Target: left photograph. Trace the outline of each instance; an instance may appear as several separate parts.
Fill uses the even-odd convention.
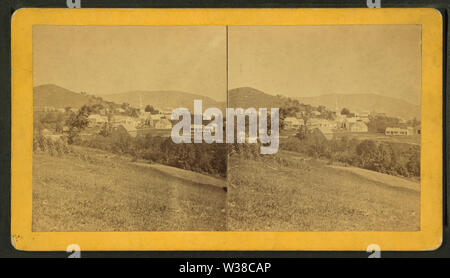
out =
[[[227,145],[218,143],[176,144],[171,137],[172,127],[178,122],[172,119],[172,110],[183,107],[193,114],[195,100],[201,100],[203,107],[225,108],[227,99],[227,57],[226,26],[54,26],[34,25],[33,30],[33,151],[32,186],[32,232],[180,231],[220,231],[226,229],[226,201]],[[191,125],[192,131],[198,127]]]

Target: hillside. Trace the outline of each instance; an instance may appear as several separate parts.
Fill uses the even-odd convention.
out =
[[[252,107],[257,108],[264,107],[268,108],[273,107],[280,107],[284,101],[281,98],[267,94],[259,90],[249,87],[241,87],[239,88],[231,89],[228,93],[228,106],[235,108],[239,107],[244,108]]]
[[[222,188],[224,181],[193,172],[155,164],[133,163],[129,159],[98,150],[74,147],[74,153],[56,156],[43,152],[33,153],[33,191],[32,230],[41,232],[148,231],[192,231],[196,230],[209,231],[224,230],[226,222],[225,213],[226,193]]]
[[[185,107],[193,111],[194,100],[202,99],[203,109],[209,108],[211,107],[224,108],[225,103],[216,101],[208,97],[184,92],[178,91],[133,91],[124,93],[106,95],[102,96],[104,99],[118,103],[128,103],[135,107],[139,107],[141,103],[144,107],[149,104],[159,109],[172,109],[181,107]]]
[[[276,155],[277,159],[266,157],[259,160],[245,160],[234,155],[229,158],[228,163],[229,170],[228,175],[229,187],[227,197],[229,205],[227,212],[227,230],[232,231],[416,231],[420,229],[420,183],[402,178],[353,167],[339,167],[328,165],[326,161],[312,159],[293,153],[281,151]]]
[[[44,85],[36,86],[33,90],[33,104],[34,110],[40,110],[44,107],[48,106],[56,108],[64,108],[69,106],[73,108],[79,108],[84,105],[94,103],[98,101],[92,96],[83,95],[53,84],[46,84]]]
[[[400,117],[406,119],[410,119],[414,117],[420,118],[420,106],[398,99],[374,94],[351,94],[347,95],[341,94],[332,94],[328,95],[324,95],[316,97],[302,97],[296,98],[302,103],[314,106],[322,105],[330,109],[334,110],[337,104],[340,109],[344,107],[357,112],[368,111],[372,112],[385,113],[389,116]]]

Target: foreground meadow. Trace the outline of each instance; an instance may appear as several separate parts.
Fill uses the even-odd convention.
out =
[[[133,162],[129,159],[98,150],[77,147],[75,153],[59,156],[41,152],[35,153],[33,157],[33,200],[32,229],[36,232],[67,231],[171,231],[224,230],[226,221],[225,207],[226,193],[223,189],[225,181],[196,173],[161,165]]]
[[[282,151],[274,158],[260,158],[256,160],[245,160],[237,156],[231,156],[229,163],[229,178],[227,222],[228,230],[239,231],[415,231],[420,229],[420,182],[353,167],[346,167],[329,165],[324,161],[303,157],[297,154]]]

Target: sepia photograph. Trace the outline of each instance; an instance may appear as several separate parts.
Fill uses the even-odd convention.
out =
[[[235,145],[228,162],[227,228],[232,231],[416,231],[420,229],[421,50],[421,25],[353,25],[349,26],[229,26],[228,31],[228,105],[234,107],[278,107],[280,120],[279,149],[275,155],[260,155],[251,148]]]
[[[37,232],[148,231],[217,231],[226,230],[226,144],[176,144],[171,140],[172,110],[183,106],[193,112],[194,100],[201,100],[204,107],[226,107],[226,26],[33,26],[33,107],[34,111],[32,229]]]
[[[57,26],[35,25],[33,30],[33,119],[32,232],[193,231],[420,231],[421,84],[421,25],[260,26]]]

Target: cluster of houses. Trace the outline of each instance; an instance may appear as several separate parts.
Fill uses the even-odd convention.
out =
[[[129,134],[134,137],[141,133],[160,131],[158,134],[162,136],[170,136],[170,131],[172,128],[171,115],[172,109],[161,110],[155,114],[143,110],[141,105],[137,117],[132,117],[124,114],[126,111],[122,108],[115,108],[113,112],[105,108],[98,110],[96,114],[92,114],[88,116],[89,124],[88,126],[91,130],[100,128],[106,124],[110,124],[113,129],[123,129]],[[293,116],[284,118],[284,129],[287,131],[297,131],[304,126],[308,131],[320,132],[326,139],[331,139],[335,132],[368,133],[368,127],[367,125],[370,121],[369,112],[353,113],[349,115],[345,115],[336,110],[333,119],[327,119],[323,117],[319,111],[313,111],[307,115],[303,112],[298,112]],[[420,127],[387,127],[385,131],[385,136],[407,136],[415,134],[420,134]],[[79,110],[75,108],[64,108],[42,107],[41,111],[49,112],[52,111],[67,112],[68,109],[75,113]],[[191,124],[191,137],[196,131],[203,132],[205,125],[197,125]],[[86,131],[86,135],[92,134],[92,132]],[[214,132],[215,128],[211,131]]]
[[[320,131],[327,139],[331,139],[335,132],[366,133],[368,132],[368,124],[370,121],[370,112],[352,113],[349,115],[344,115],[339,112],[335,113],[334,119],[330,120],[330,119],[321,118],[321,114],[317,111],[315,111],[306,118],[304,112],[300,112],[296,113],[295,117],[286,117],[284,120],[284,129],[288,131],[291,130],[298,130],[303,126],[311,131],[316,130]],[[407,136],[416,134],[420,134],[420,127],[387,127],[385,131],[385,136]]]
[[[367,112],[357,114],[355,113],[352,117],[338,113],[333,120],[325,119],[320,117],[320,111],[313,111],[317,113],[311,115],[315,117],[305,117],[304,113],[300,112],[296,113],[296,117],[285,117],[284,122],[285,126],[283,127],[287,130],[296,130],[303,126],[307,127],[310,130],[317,128],[330,131],[339,129],[346,130],[350,132],[356,132],[360,133],[364,132],[368,132],[368,128],[367,123],[369,123],[369,113]]]
[[[149,113],[151,112],[140,111],[138,117],[133,117],[119,114],[109,115],[109,116],[97,114],[92,114],[88,116],[89,123],[89,127],[100,127],[108,123],[114,128],[124,128],[131,136],[135,137],[140,129],[148,129],[171,130],[172,126],[170,119],[171,115],[171,111],[165,110],[161,112],[156,114]]]
[[[110,124],[113,129],[122,129],[127,132],[130,136],[135,137],[139,134],[145,134],[150,132],[160,136],[170,136],[170,132],[172,128],[171,115],[171,110],[161,110],[161,112],[154,114],[140,110],[137,117],[132,117],[124,114],[126,111],[122,108],[117,108],[113,111],[109,111],[107,107],[99,110],[94,114],[90,114],[88,117],[88,127],[79,134],[83,138],[87,138],[96,133],[106,124]],[[44,129],[40,132],[42,136],[55,141],[63,137],[63,133],[70,131],[68,126],[63,126],[60,132],[55,132],[48,129]],[[48,112],[66,112],[69,110],[75,113],[79,110],[75,108],[63,108],[43,107],[37,111]]]

